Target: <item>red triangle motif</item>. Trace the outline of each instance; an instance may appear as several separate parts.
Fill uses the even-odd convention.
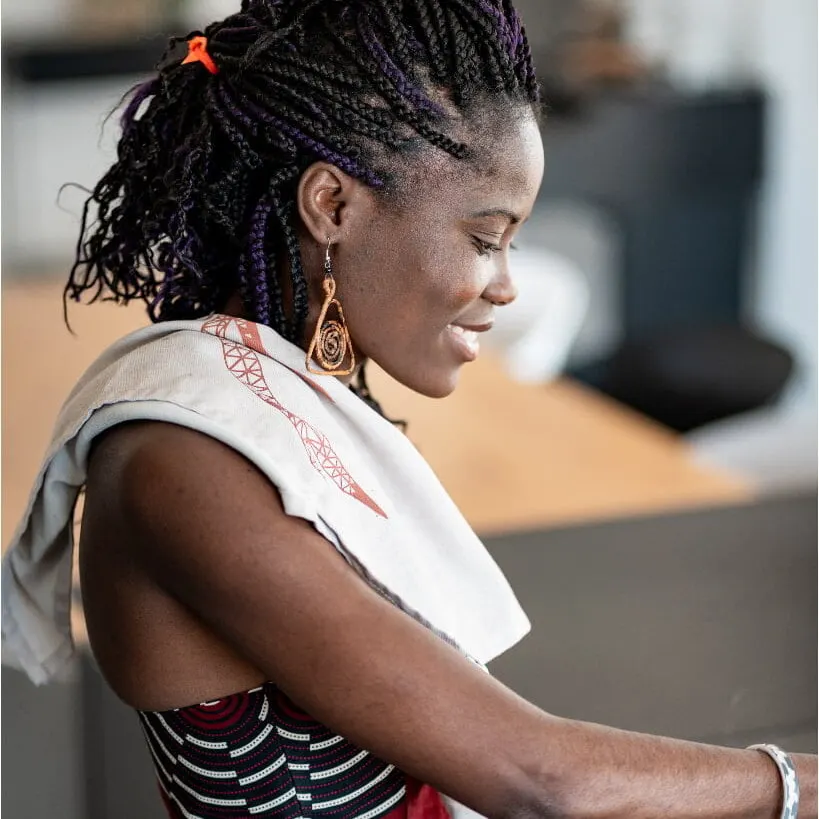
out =
[[[298,434],[313,467],[328,478],[345,494],[356,499],[381,517],[387,518],[386,514],[370,496],[355,481],[339,459],[326,436],[306,421],[290,412],[277,401],[265,379],[261,361],[258,356],[266,354],[258,328],[254,323],[225,316],[214,316],[202,322],[202,332],[218,337],[222,343],[224,360],[227,368],[236,379],[269,405],[287,417]],[[235,322],[245,347],[227,337],[231,322]]]

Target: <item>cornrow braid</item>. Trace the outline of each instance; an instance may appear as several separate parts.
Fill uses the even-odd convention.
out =
[[[469,66],[474,65],[480,59],[474,42],[465,29],[461,19],[453,8],[446,8],[449,35],[452,44],[453,76],[457,78],[453,94],[455,105],[463,104],[462,90],[467,84],[468,78],[463,76],[463,72],[469,70]]]
[[[430,66],[433,79],[438,82],[444,82],[450,71],[450,66],[446,44],[446,38],[441,25],[442,20],[435,12],[440,10],[440,5],[434,0],[413,0],[418,15],[419,25],[424,34],[429,47]]]
[[[352,60],[363,70],[373,72],[372,82],[397,119],[402,120],[431,144],[457,158],[464,158],[466,154],[466,146],[454,140],[428,123],[417,108],[413,108],[409,101],[401,94],[401,90],[407,87],[402,81],[397,89],[396,82],[382,72],[384,67],[371,55],[361,56],[353,52],[341,36],[331,32],[331,35],[339,49],[348,52]],[[426,101],[417,105],[433,107],[431,102]]]
[[[421,142],[460,160],[469,160],[469,146],[452,137],[452,124],[489,105],[537,107],[540,96],[526,33],[510,0],[242,0],[239,12],[185,37],[172,37],[152,79],[134,89],[124,102],[117,160],[92,190],[83,210],[75,261],[65,290],[65,300],[143,300],[153,321],[198,318],[219,310],[238,291],[248,318],[268,325],[290,341],[302,343],[308,309],[308,287],[301,260],[296,193],[299,179],[309,164],[322,159],[386,195],[401,182],[397,160]],[[188,39],[205,35],[218,75],[182,61]],[[360,393],[371,401],[362,373]]]

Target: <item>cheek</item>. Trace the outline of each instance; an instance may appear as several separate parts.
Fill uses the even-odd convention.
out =
[[[479,300],[488,285],[491,274],[491,266],[488,261],[478,256],[471,248],[449,252],[435,260],[435,264],[430,266],[424,279],[426,285],[424,297],[433,303],[437,303],[449,318]]]
[[[449,245],[437,248],[413,243],[402,248],[397,247],[374,264],[381,273],[368,282],[361,281],[360,297],[369,302],[379,302],[391,313],[394,321],[404,327],[432,322],[449,321],[453,315],[479,298],[487,283],[485,272],[487,267],[474,252]]]
[[[360,340],[367,347],[380,348],[386,335],[415,339],[419,342],[436,329],[442,329],[480,299],[492,276],[492,261],[478,255],[467,239],[452,234],[450,226],[426,225],[424,230],[402,234],[393,229],[391,236],[401,236],[397,241],[384,242],[385,231],[381,236],[373,235],[371,242],[361,243],[356,251],[344,258],[343,269],[355,272],[344,285],[346,315],[353,322]]]

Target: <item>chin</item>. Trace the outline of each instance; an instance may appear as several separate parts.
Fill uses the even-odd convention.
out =
[[[394,380],[414,392],[429,398],[437,399],[446,398],[454,392],[459,383],[461,371],[466,362],[459,361],[435,348],[424,352],[411,353],[408,348],[404,348],[399,355],[392,356],[371,354],[364,357],[372,361]]]
[[[413,373],[413,377],[396,378],[406,387],[426,397],[436,399],[446,398],[454,392],[458,385],[460,377],[460,367],[445,369],[429,369],[424,372]]]

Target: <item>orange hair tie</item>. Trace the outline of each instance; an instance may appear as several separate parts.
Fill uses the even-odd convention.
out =
[[[189,51],[187,57],[183,60],[182,65],[197,62],[203,63],[210,73],[214,75],[219,74],[219,69],[207,50],[208,39],[203,36],[197,36],[188,41]]]

